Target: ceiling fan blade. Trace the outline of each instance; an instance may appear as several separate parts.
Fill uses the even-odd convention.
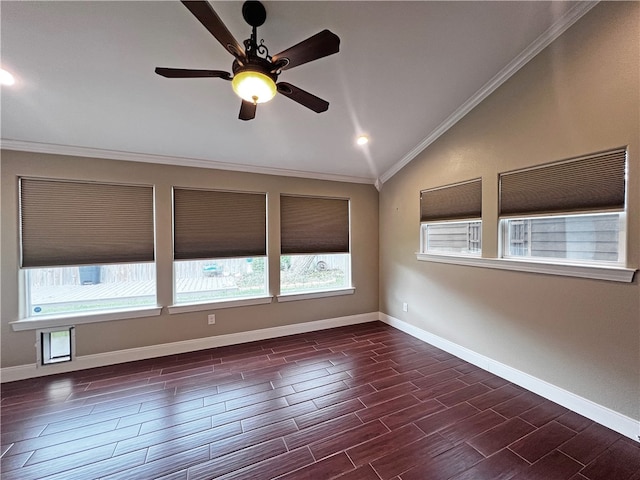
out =
[[[225,80],[231,80],[231,74],[225,71],[213,70],[205,70],[183,69],[175,68],[157,67],[154,72],[166,78],[197,78],[206,77],[221,78]]]
[[[272,59],[273,63],[283,70],[289,69],[320,58],[331,55],[339,51],[340,40],[338,36],[328,30],[323,30],[317,34],[273,56]]]
[[[239,119],[242,120],[247,121],[255,118],[255,116],[257,105],[251,102],[246,101],[242,99],[241,110],[240,108]]]
[[[189,10],[215,38],[219,41],[225,49],[235,57],[241,59],[245,58],[244,49],[233,36],[212,8],[208,1],[202,0],[198,1],[188,0],[182,0],[182,2]]]
[[[299,88],[286,82],[281,82],[277,84],[278,92],[298,103],[312,110],[317,113],[321,113],[327,110],[329,106],[329,102],[326,101]]]

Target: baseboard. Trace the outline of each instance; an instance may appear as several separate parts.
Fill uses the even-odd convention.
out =
[[[378,311],[369,313],[347,316],[289,325],[183,341],[83,356],[76,356],[74,361],[62,364],[42,366],[38,367],[36,363],[11,367],[0,368],[0,382],[7,382],[116,364],[218,347],[238,344],[296,334],[362,323],[377,321],[379,317]]]
[[[146,359],[285,336],[375,321],[379,320],[410,335],[445,351],[584,416],[625,436],[637,441],[640,430],[640,422],[561,388],[466,348],[393,317],[379,312],[340,317],[309,322],[170,343],[84,356],[78,356],[70,363],[40,367],[34,364],[0,368],[0,382],[7,382]]]
[[[507,380],[590,419],[636,441],[639,441],[640,422],[594,402],[535,377],[466,348],[391,316],[380,313],[379,320],[410,335]]]

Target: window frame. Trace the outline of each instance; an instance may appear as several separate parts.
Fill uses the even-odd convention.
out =
[[[504,217],[499,219],[499,246],[498,253],[499,257],[506,260],[517,261],[576,266],[581,265],[593,267],[601,267],[626,268],[626,236],[627,232],[626,223],[626,212],[613,212],[609,211],[599,212],[593,212],[547,215],[532,215],[528,216]],[[549,257],[525,255],[521,256],[508,254],[509,232],[508,222],[515,220],[529,220],[553,218],[577,218],[581,217],[605,215],[607,214],[618,214],[618,260],[614,261],[602,260],[596,260],[560,257]]]
[[[355,293],[353,282],[352,239],[352,198],[315,195],[299,195],[282,192],[280,196],[280,250],[278,258],[279,291],[277,297],[277,302],[284,302],[344,295],[349,295]],[[292,250],[288,247],[283,248],[283,209],[282,200],[283,196],[289,199],[300,199],[303,203],[326,200],[330,202],[342,201],[346,202],[346,250],[344,238],[342,238],[345,234],[343,226],[338,226],[334,224],[330,236],[329,244],[336,245],[335,251],[325,251],[320,247],[313,247],[304,239],[305,235],[288,234],[292,244],[298,244],[297,248]],[[345,287],[294,292],[282,292],[282,271],[281,267],[283,256],[306,255],[332,255],[334,254],[347,255],[348,266],[346,276]],[[295,220],[295,216],[300,215],[290,204],[286,207],[289,215],[293,215],[295,221],[286,223],[293,225],[300,223]],[[320,206],[321,215],[326,215],[325,207]],[[334,208],[341,209],[339,203],[334,203]],[[331,218],[341,218],[341,213]],[[320,244],[327,243],[320,240]]]
[[[498,216],[498,257],[506,260],[531,262],[554,265],[583,265],[587,267],[604,267],[625,268],[627,264],[626,250],[627,236],[626,218],[628,190],[628,152],[626,146],[603,151],[499,173]],[[513,219],[529,220],[539,218],[592,216],[607,213],[619,213],[618,252],[618,260],[614,262],[610,261],[530,256],[520,257],[508,255],[508,220]]]
[[[457,220],[434,222],[422,222],[420,226],[420,254],[427,255],[460,256],[467,257],[482,257],[482,219],[469,219],[467,220]],[[479,247],[476,253],[469,248],[468,247],[469,252],[450,252],[433,250],[429,250],[428,239],[428,228],[431,226],[439,226],[450,225],[452,224],[466,224],[469,229],[474,226],[471,224],[478,224],[479,228]],[[469,236],[467,240],[469,247],[471,242],[471,241]]]
[[[157,266],[155,262],[143,262],[139,263],[115,264],[87,265],[71,265],[52,267],[50,268],[60,268],[107,267],[115,265],[139,265],[150,264],[154,266],[154,290],[153,295],[154,299],[153,304],[139,305],[134,306],[130,305],[105,309],[93,309],[37,315],[32,315],[32,307],[34,306],[31,296],[33,287],[30,278],[33,270],[38,270],[35,268],[24,268],[20,270],[20,283],[22,286],[20,308],[20,321],[27,322],[46,322],[51,321],[56,322],[61,319],[70,319],[79,320],[102,316],[116,315],[140,311],[154,310],[158,308],[158,303]],[[93,301],[100,300],[94,298],[86,301]],[[110,300],[108,297],[102,300]],[[117,298],[128,298],[126,297],[114,297]]]
[[[482,257],[482,194],[483,188],[482,176],[470,179],[420,190],[419,214],[420,218],[420,240],[419,251],[420,255],[429,255],[459,257]],[[428,226],[443,226],[453,224],[465,224],[469,227],[474,223],[479,223],[479,251],[475,252],[436,251],[428,249]]]
[[[217,298],[213,297],[202,301],[192,302],[178,302],[178,297],[176,267],[176,262],[181,262],[185,260],[172,260],[172,294],[173,292],[172,304],[167,307],[169,314],[191,312],[209,310],[216,308],[228,308],[240,306],[244,306],[257,305],[271,303],[273,297],[269,292],[269,257],[266,255],[255,257],[235,257],[211,259],[199,259],[190,261],[208,261],[213,262],[241,258],[263,258],[265,262],[264,282],[264,294]]]
[[[342,253],[334,253],[302,254],[296,255],[290,254],[280,255],[279,259],[280,283],[280,291],[278,297],[278,301],[288,301],[285,299],[292,297],[296,297],[296,299],[309,298],[320,298],[324,296],[331,296],[343,294],[350,294],[354,293],[352,278],[352,263],[351,252],[346,252]],[[345,281],[344,286],[321,289],[314,289],[295,291],[283,291],[282,286],[283,280],[282,258],[288,256],[329,256],[332,255],[342,255],[346,256],[346,260],[347,266],[345,274]],[[331,295],[332,292],[337,292],[333,295]]]
[[[131,306],[49,314],[40,316],[30,314],[31,299],[30,270],[37,269],[111,265],[152,263],[157,268],[155,246],[156,225],[155,218],[156,186],[148,183],[121,182],[23,175],[17,177],[17,190],[18,194],[17,217],[19,238],[18,285],[18,319],[9,323],[15,331],[68,326],[70,319],[75,324],[90,323],[160,315],[162,307],[158,306],[158,285],[154,274],[154,305]],[[105,198],[109,201],[109,192],[122,188],[123,196],[116,202],[120,204],[135,197],[145,207],[136,209],[137,221],[140,225],[136,232],[115,237],[118,244],[143,243],[134,249],[133,255],[105,257],[105,252],[116,251],[108,242],[99,243],[89,256],[84,248],[77,258],[67,255],[50,257],[49,261],[36,255],[25,263],[25,229],[32,233],[34,220],[43,216],[36,207],[42,203],[42,192],[53,192],[53,198],[60,198],[61,205],[68,210],[70,205],[78,202],[74,192],[80,192],[81,197],[88,201],[83,204],[85,215],[73,228],[78,229],[78,225],[98,236],[101,229],[94,230],[86,225],[97,224],[110,226],[114,219],[111,210],[104,205]],[[39,245],[41,234],[36,234],[32,240],[26,239],[31,245]],[[69,234],[65,229],[60,236],[56,236],[59,243]],[[45,212],[50,210],[51,200],[47,199]],[[105,260],[96,264],[88,263],[91,259]],[[86,215],[93,211],[96,215]],[[53,215],[44,219],[56,217]]]
[[[629,283],[633,281],[637,269],[628,267],[627,248],[627,232],[628,162],[625,161],[623,169],[625,188],[622,197],[618,187],[617,204],[608,203],[605,208],[574,208],[570,211],[550,211],[527,215],[512,213],[501,213],[502,206],[500,192],[497,197],[495,226],[497,235],[496,256],[486,257],[435,254],[425,253],[421,251],[416,253],[417,260],[421,261],[522,272],[535,273]],[[572,259],[556,259],[529,257],[503,256],[505,219],[526,217],[559,215],[564,216],[583,214],[615,213],[619,213],[620,225],[618,236],[618,262],[601,261],[597,262]],[[592,161],[608,159],[617,162],[617,171],[620,172],[622,155],[626,161],[628,153],[626,148],[620,147],[605,151],[501,173],[497,175],[500,186],[501,175],[510,174],[531,170],[536,170],[547,167],[566,166],[571,167],[570,163],[583,160],[588,164]],[[600,166],[596,164],[596,174],[589,172],[585,178],[599,178],[599,172],[604,171],[607,175],[615,171],[606,167],[602,171]],[[421,236],[420,248],[422,249],[423,241]],[[621,181],[618,172],[617,182]]]
[[[242,306],[257,305],[271,303],[273,296],[270,292],[269,275],[269,257],[268,253],[269,219],[268,215],[269,195],[266,191],[232,190],[213,188],[206,188],[186,187],[174,185],[171,190],[172,208],[172,304],[166,307],[169,314],[184,313]],[[217,193],[222,198],[231,195],[244,196],[246,201],[252,196],[251,201],[264,198],[264,208],[262,212],[264,216],[264,251],[249,257],[232,254],[228,256],[212,258],[202,257],[202,253],[194,250],[189,240],[184,234],[180,234],[187,249],[191,250],[191,254],[186,253],[176,259],[176,209],[176,191],[192,196],[200,194],[208,196],[207,201],[211,202],[221,201],[215,198]],[[207,299],[202,301],[178,303],[177,279],[176,270],[176,262],[189,261],[208,261],[212,262],[240,258],[265,258],[265,293],[257,295]],[[208,233],[208,218],[206,223],[200,223],[199,237],[201,241],[203,235]],[[187,200],[183,200],[183,207],[188,204],[194,197],[187,197]],[[180,224],[185,222],[181,219]],[[237,233],[237,228],[233,231]],[[202,222],[202,218],[198,219]]]

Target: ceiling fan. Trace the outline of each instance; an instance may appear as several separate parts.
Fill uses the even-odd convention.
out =
[[[326,29],[275,55],[271,56],[262,40],[257,41],[257,28],[266,21],[266,10],[259,1],[245,1],[242,8],[243,19],[252,27],[251,37],[243,41],[244,49],[235,39],[207,1],[182,0],[183,4],[235,59],[232,65],[233,74],[219,70],[202,70],[159,67],[155,69],[156,74],[169,78],[187,78],[210,77],[231,81],[233,89],[242,99],[239,120],[252,120],[255,116],[257,104],[270,101],[277,92],[318,113],[326,111],[329,106],[328,102],[287,82],[277,82],[278,77],[282,71],[337,53],[339,49],[340,40],[338,36]]]

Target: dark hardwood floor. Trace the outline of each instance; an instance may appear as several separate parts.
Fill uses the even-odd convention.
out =
[[[640,444],[390,327],[377,322],[22,381],[2,384],[1,466],[3,480],[56,479],[224,479],[409,480],[507,480],[640,480]]]

